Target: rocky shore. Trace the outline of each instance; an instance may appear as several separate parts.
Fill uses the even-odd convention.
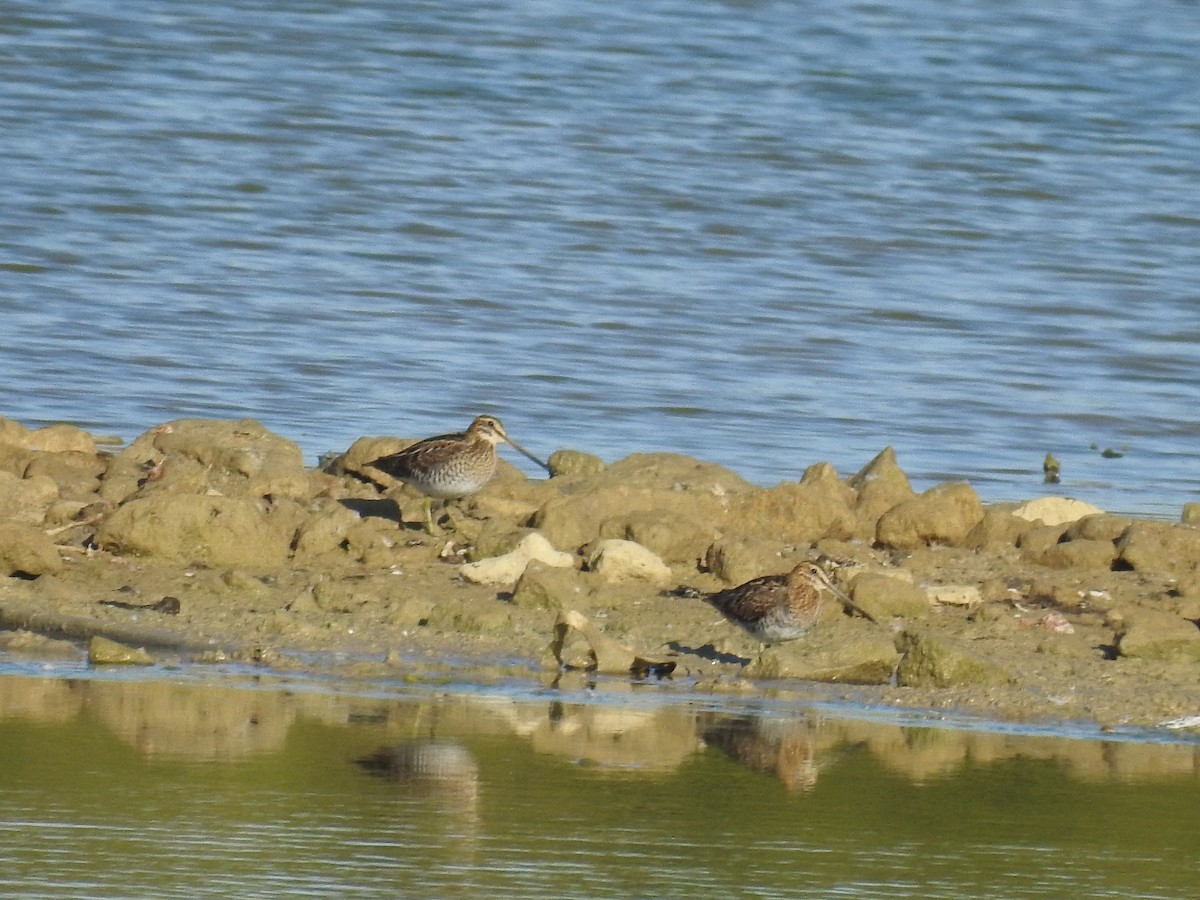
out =
[[[797,469],[799,480],[762,489],[721,466],[673,454],[638,453],[609,464],[580,451],[559,450],[550,457],[551,478],[531,480],[505,462],[487,488],[456,506],[456,530],[436,539],[423,529],[422,497],[365,465],[409,443],[393,437],[365,437],[312,470],[297,445],[252,421],[180,420],[158,425],[122,448],[66,424],[33,430],[0,418],[0,650],[36,654],[89,653],[93,663],[236,659],[282,669],[303,666],[312,650],[343,661],[346,672],[418,679],[563,678],[591,672],[614,677],[666,678],[699,691],[831,693],[859,702],[962,711],[1021,720],[1088,720],[1111,726],[1200,727],[1200,505],[1186,504],[1178,523],[1115,516],[1065,497],[985,506],[968,483],[946,483],[917,494],[889,448],[847,478],[824,462]],[[670,593],[681,584],[707,592],[790,567],[817,553],[841,560],[840,585],[873,620],[849,616],[833,603],[809,638],[764,649],[727,623],[701,599]]]

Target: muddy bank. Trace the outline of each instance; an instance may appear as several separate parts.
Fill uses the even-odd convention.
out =
[[[316,470],[305,468],[299,447],[252,421],[179,420],[157,426],[119,450],[70,425],[33,430],[0,418],[0,626],[10,631],[2,645],[35,653],[55,649],[20,630],[82,643],[96,635],[147,648],[149,658],[236,659],[293,667],[304,650],[335,651],[401,676],[432,677],[446,671],[555,678],[565,667],[621,674],[637,660],[703,690],[756,692],[814,684],[852,685],[855,699],[915,707],[945,707],[1016,719],[1085,719],[1107,724],[1153,724],[1200,714],[1200,506],[1187,504],[1178,523],[1130,519],[1062,498],[985,507],[969,484],[947,483],[916,493],[890,449],[845,478],[824,462],[810,465],[795,481],[764,489],[715,464],[671,454],[639,453],[607,465],[583,452],[560,450],[551,457],[552,478],[531,480],[503,461],[492,484],[455,507],[456,531],[436,539],[423,531],[422,499],[364,464],[407,443],[392,437],[363,438]],[[699,600],[667,593],[680,583],[708,591],[779,571],[816,552],[842,559],[841,586],[876,622],[830,607],[810,638],[764,650]],[[105,661],[105,645],[91,646],[96,662]]]

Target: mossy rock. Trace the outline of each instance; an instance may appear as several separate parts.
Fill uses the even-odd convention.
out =
[[[930,612],[930,602],[925,591],[910,582],[898,577],[870,572],[865,572],[854,577],[851,583],[851,597],[859,607],[877,621],[881,622],[890,618],[926,618]]]
[[[1122,657],[1169,662],[1200,663],[1200,630],[1195,623],[1178,615],[1146,610],[1141,610],[1128,623],[1118,642],[1119,653]]]
[[[125,503],[100,525],[96,535],[97,545],[105,549],[177,563],[242,568],[254,571],[278,570],[287,563],[294,535],[301,518],[299,509],[283,503],[268,510],[253,500],[218,496],[154,494]]]
[[[1007,680],[1006,674],[990,663],[972,655],[953,642],[923,632],[910,630],[902,633],[897,642],[897,648],[901,654],[896,676],[898,685],[916,687],[948,687],[998,684]]]

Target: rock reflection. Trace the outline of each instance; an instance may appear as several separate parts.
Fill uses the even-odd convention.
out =
[[[47,724],[63,723],[84,715],[92,716],[143,756],[194,759],[231,759],[280,748],[297,713],[287,694],[209,686],[197,686],[154,681],[112,682],[84,679],[26,678],[0,678],[0,719],[19,718]]]
[[[200,689],[192,686],[153,682],[139,683],[135,691],[130,684],[90,682],[87,693],[87,708],[141,754],[148,756],[199,759],[229,759],[275,750],[282,746],[295,716],[295,710],[285,694],[211,687]]]
[[[551,703],[536,727],[526,733],[535,751],[556,755],[602,767],[660,772],[675,769],[701,747],[695,716],[686,711],[669,707],[653,710],[634,710],[617,707],[585,706]]]

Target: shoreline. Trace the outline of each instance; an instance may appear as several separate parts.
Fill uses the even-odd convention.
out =
[[[916,493],[888,449],[845,479],[824,463],[810,465],[799,480],[764,489],[715,464],[672,454],[639,453],[607,465],[586,452],[556,451],[549,480],[530,480],[503,460],[491,484],[454,507],[459,530],[437,540],[421,530],[421,498],[405,487],[373,483],[363,463],[406,445],[397,438],[363,438],[319,469],[306,468],[297,445],[251,421],[180,420],[156,426],[117,452],[102,450],[91,435],[69,425],[33,430],[0,418],[0,625],[10,649],[22,630],[78,644],[96,634],[187,663],[238,661],[286,672],[304,671],[306,653],[347,659],[344,676],[485,682],[519,671],[531,681],[647,677],[633,659],[694,695],[854,697],[853,703],[1043,727],[1050,723],[1094,723],[1100,730],[1161,729],[1173,739],[1200,732],[1200,724],[1167,732],[1163,723],[1200,716],[1200,531],[1194,525],[1107,514],[1070,501],[983,505],[969,484],[953,482]],[[876,623],[828,608],[810,637],[762,650],[701,600],[670,595],[678,584],[709,591],[786,569],[815,552],[849,561],[842,586]],[[12,652],[37,653],[34,640]]]

